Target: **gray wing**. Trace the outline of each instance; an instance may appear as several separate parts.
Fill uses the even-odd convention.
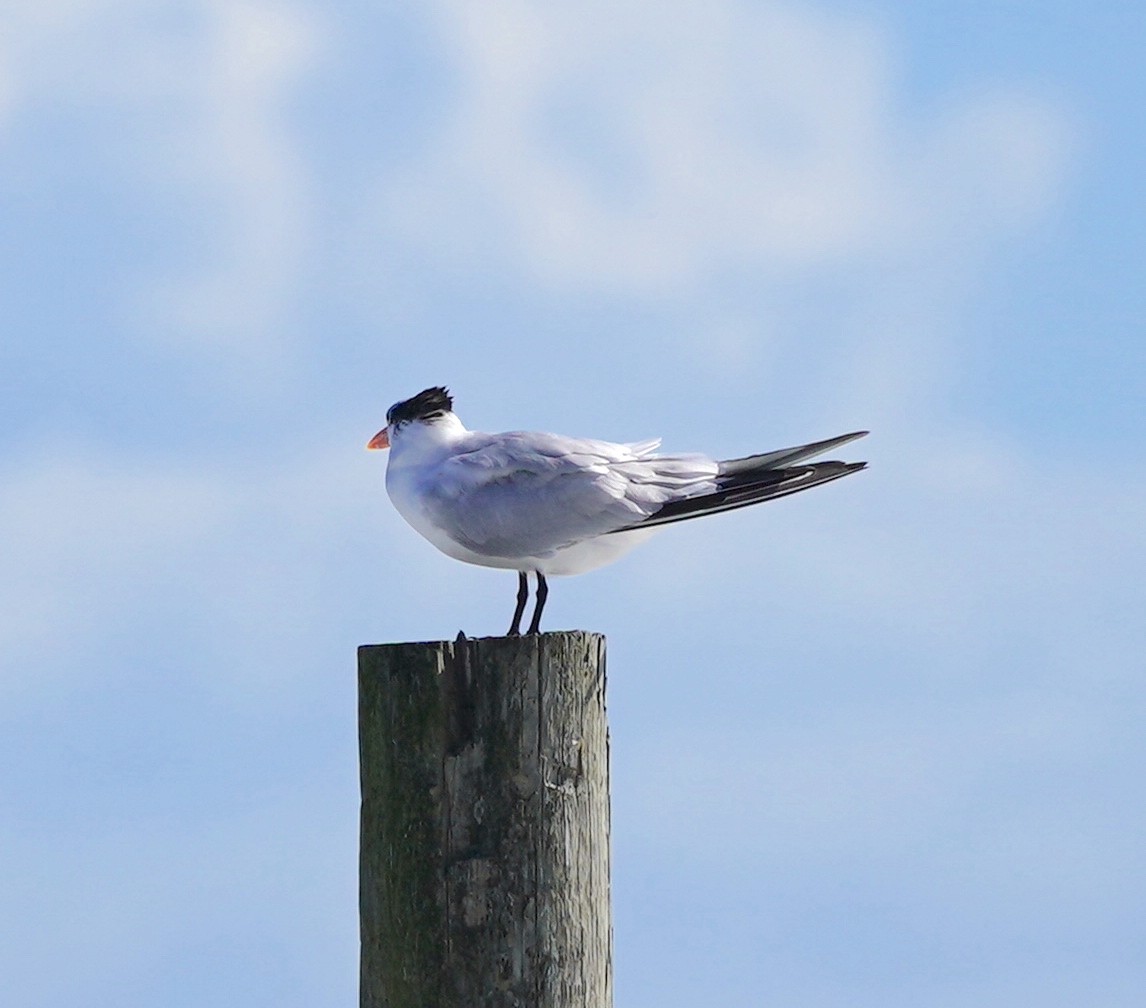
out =
[[[483,556],[517,558],[549,555],[559,548],[639,523],[674,498],[716,490],[717,462],[698,455],[654,456],[655,442],[627,445],[533,433],[517,432],[498,435],[478,435],[471,449],[457,453],[435,468],[422,490],[423,504],[432,520],[460,545]]]

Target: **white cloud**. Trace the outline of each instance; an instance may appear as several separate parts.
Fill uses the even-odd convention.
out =
[[[219,532],[233,503],[233,493],[201,474],[122,465],[79,455],[57,456],[7,468],[0,491],[0,572],[0,602],[0,647],[5,686],[18,688],[41,681],[51,650],[114,633],[139,602],[155,591],[169,591],[180,569],[193,565],[197,548]]]
[[[93,192],[134,186],[154,233],[169,236],[141,266],[134,264],[116,278],[126,315],[133,318],[144,339],[205,352],[249,387],[252,362],[270,370],[290,344],[288,311],[303,266],[312,204],[303,144],[288,122],[289,100],[316,60],[321,44],[317,18],[297,4],[272,0],[198,0],[160,11],[142,0],[57,0],[43,4],[9,4],[3,14],[6,29],[0,42],[0,80],[10,123],[69,121],[69,143],[89,144],[98,154],[89,168]]]
[[[1110,891],[1132,858],[1112,836],[1133,814],[1084,814],[1090,779],[1132,763],[1110,747],[1132,745],[1114,708],[1133,695],[1143,634],[1134,602],[1144,554],[1142,481],[1033,462],[1036,453],[943,417],[955,317],[948,285],[908,266],[850,305],[859,321],[827,347],[804,348],[742,298],[700,307],[697,343],[722,372],[759,372],[761,325],[774,335],[765,360],[779,373],[825,370],[794,393],[879,429],[854,455],[875,460],[872,472],[764,512],[666,532],[626,566],[556,586],[552,626],[585,620],[617,627],[617,652],[671,632],[674,653],[661,669],[643,653],[610,669],[612,696],[631,690],[648,706],[673,687],[683,699],[669,716],[689,720],[706,691],[757,680],[821,676],[802,698],[832,708],[810,724],[784,727],[781,704],[762,739],[760,708],[720,698],[731,725],[660,736],[649,716],[615,723],[616,752],[636,757],[640,794],[616,815],[631,836],[644,829],[643,865],[669,874],[727,852],[733,868],[785,858],[798,888],[824,864],[904,856],[905,874],[921,878],[936,864],[919,847],[954,826],[980,845],[948,877],[977,886],[920,906],[1001,913],[994,895],[1025,890],[1010,874],[1033,869],[1062,894],[1039,906],[1075,921],[1096,881]],[[427,245],[436,265],[508,257],[512,274],[577,295],[603,291],[673,304],[728,270],[754,275],[954,252],[935,272],[974,270],[983,238],[1043,214],[1059,192],[1070,141],[1063,116],[1036,94],[1008,86],[953,97],[930,124],[911,120],[899,106],[890,41],[863,21],[779,4],[457,2],[437,15],[456,100],[432,142],[378,198],[388,239]],[[294,455],[227,460],[127,457],[117,448],[10,461],[0,475],[0,691],[19,698],[82,689],[119,673],[109,640],[133,660],[182,627],[215,695],[267,720],[350,676],[355,642],[501,630],[512,603],[511,577],[454,566],[402,525],[384,499],[380,459],[362,460],[359,443],[302,446]],[[147,194],[204,211],[194,263],[156,265],[163,282],[141,298],[148,338],[206,350],[258,389],[290,344],[288,309],[305,262],[312,206],[306,149],[288,124],[289,98],[316,58],[318,11],[272,2],[196,0],[178,29],[142,19],[146,2],[78,1],[6,6],[7,120],[47,100],[100,104]],[[181,812],[179,858],[201,860],[205,905],[250,871],[249,906],[153,938],[189,890],[160,883],[167,834],[137,858],[137,849],[83,892],[110,905],[111,939],[87,947],[111,977],[167,969],[168,951],[204,934],[259,932],[266,915],[301,903],[255,877],[268,830],[299,818],[270,802],[241,822]],[[1071,803],[1051,788],[992,846],[1008,797],[993,790],[998,767],[1046,784],[1046,766],[1062,768]],[[66,829],[47,822],[44,836],[22,837],[21,863],[40,864]],[[90,864],[103,864],[131,838],[114,822],[90,849]],[[845,684],[816,663],[820,644],[849,652]],[[640,380],[693,386],[650,353]],[[58,715],[79,735],[90,732],[85,713],[61,702]],[[319,825],[307,843],[322,852],[338,841]],[[498,343],[504,361],[533,337],[527,333]],[[949,718],[935,716],[938,691],[959,702]],[[286,853],[277,870],[289,879],[307,865]],[[152,890],[129,906],[114,901],[137,884]],[[211,744],[217,725],[179,724]],[[67,913],[69,896],[55,893],[37,903]],[[872,711],[910,682],[902,707]],[[343,825],[353,801],[321,811]],[[305,805],[325,783],[290,791]],[[438,353],[408,341],[411,361]],[[51,785],[67,796],[74,783],[62,772]],[[787,663],[771,669],[752,647]]]
[[[1013,86],[977,92],[949,109],[925,151],[921,171],[925,196],[928,177],[944,188],[932,192],[931,210],[937,222],[957,233],[975,233],[986,225],[1016,226],[1041,216],[1061,194],[1074,141],[1066,114],[1032,91]]]
[[[288,552],[325,517],[307,483],[323,487],[320,462],[301,461],[297,468],[276,473],[257,466],[241,468],[125,460],[78,454],[54,454],[8,465],[0,490],[0,601],[0,643],[6,680],[21,686],[38,681],[43,670],[33,659],[80,640],[108,639],[141,620],[141,611],[164,598],[173,606],[211,607],[258,567],[258,561],[244,554],[244,543],[266,548],[259,521],[283,534]],[[304,499],[312,505],[304,523],[297,510]],[[203,611],[184,612],[193,625],[203,619]],[[149,618],[177,618],[178,610]]]
[[[176,275],[158,295],[152,326],[212,345],[224,356],[234,353],[243,367],[262,361],[287,338],[287,311],[303,265],[312,203],[301,139],[291,131],[285,116],[291,91],[315,59],[317,40],[314,20],[294,6],[260,0],[215,1],[204,4],[204,32],[177,70],[188,113],[171,134],[169,150],[153,166],[160,180],[184,189],[209,210],[206,262],[191,275]]]
[[[432,146],[403,179],[387,182],[383,227],[400,229],[444,256],[471,257],[491,245],[529,274],[560,287],[592,288],[659,296],[687,290],[726,268],[787,269],[878,252],[930,246],[1011,222],[1042,207],[1056,187],[1065,153],[1063,117],[1038,97],[1000,92],[958,104],[934,124],[911,124],[896,110],[890,47],[865,22],[784,4],[678,2],[654,7],[636,0],[562,7],[517,0],[489,3],[458,0],[442,11],[437,22],[457,74],[454,108]]]

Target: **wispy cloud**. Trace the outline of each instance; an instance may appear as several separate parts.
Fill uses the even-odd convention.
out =
[[[352,714],[350,649],[361,641],[499,631],[512,603],[512,577],[453,565],[405,528],[384,500],[382,460],[360,450],[374,426],[351,431],[336,392],[359,380],[385,404],[417,389],[390,388],[397,375],[485,383],[509,424],[534,424],[521,400],[563,389],[568,432],[607,436],[605,398],[627,428],[618,437],[665,434],[643,408],[655,398],[662,417],[678,417],[672,448],[746,451],[871,424],[876,433],[850,456],[874,461],[870,472],[770,509],[667,531],[621,566],[555,587],[554,625],[586,624],[614,630],[617,785],[628,790],[615,823],[645,873],[791,870],[772,884],[811,894],[876,865],[908,917],[983,911],[1038,936],[1041,921],[1086,915],[1087,941],[1126,903],[1118,876],[1132,877],[1138,824],[1124,768],[1141,761],[1136,658],[1144,644],[1137,611],[1146,488],[1128,466],[1095,473],[1087,460],[1057,458],[1032,431],[1004,435],[955,399],[964,313],[998,237],[1054,213],[1070,177],[1071,116],[1024,81],[990,82],[910,108],[899,78],[898,39],[861,17],[800,4],[596,1],[573,8],[524,0],[457,0],[417,15],[435,59],[435,99],[409,146],[363,183],[372,166],[359,162],[349,191],[322,192],[315,133],[294,103],[311,76],[339,57],[339,34],[325,7],[276,0],[196,0],[162,11],[141,0],[9,4],[0,41],[0,130],[6,140],[49,109],[69,108],[106,159],[90,169],[137,198],[140,218],[164,222],[109,271],[124,317],[68,339],[124,339],[200,363],[204,382],[178,407],[182,424],[216,395],[258,399],[295,357],[332,362],[299,400],[297,425],[268,447],[216,426],[190,454],[114,440],[24,445],[0,466],[0,689],[11,717],[51,707],[92,750],[90,696],[149,672],[175,635],[188,678],[211,694],[210,714],[192,718],[159,691],[116,720],[117,696],[99,710],[125,735],[158,722],[206,760],[221,737],[249,747],[219,756],[218,775],[144,788],[128,828],[95,804],[9,833],[21,865],[77,863],[106,873],[80,889],[110,911],[74,917],[86,931],[108,927],[78,958],[108,991],[151,968],[157,989],[174,990],[170,949],[271,933],[278,952],[333,913],[328,897],[301,898],[292,886],[314,864],[331,885],[344,883],[354,798],[323,804],[327,778],[299,783],[294,765],[261,752],[263,728],[320,699],[344,704],[322,731],[344,731]],[[344,294],[342,280],[426,312],[427,289],[446,302],[460,274],[490,279],[491,296],[517,305],[543,291],[550,318],[594,311],[600,332],[555,348],[526,315],[522,325],[472,325],[473,301],[451,303],[455,328],[380,338],[376,354],[334,329],[307,328]],[[249,771],[289,797],[263,797],[250,815],[202,811],[233,791],[233,772],[250,757]],[[82,758],[65,752],[50,788],[8,782],[37,817],[37,796],[78,792]],[[46,921],[44,908],[66,916],[75,894],[15,889],[27,918]],[[278,882],[259,875],[266,838],[302,835],[305,851],[277,849]],[[336,202],[355,232],[312,244],[316,218]],[[35,937],[18,944],[29,989],[51,950]],[[326,757],[313,724],[291,737],[299,765]],[[150,379],[151,360],[92,377],[117,387]],[[168,856],[205,864],[194,882],[162,875]],[[28,728],[29,763],[43,764],[56,739]],[[1015,1003],[997,985],[957,1003]],[[737,966],[747,983],[760,972],[755,948]],[[907,866],[899,889],[887,882],[895,859]],[[194,902],[191,924],[170,916]]]
[[[661,298],[686,294],[725,270],[789,270],[883,252],[915,251],[1020,220],[1043,208],[1060,186],[1068,129],[1061,113],[1034,94],[998,90],[951,104],[934,123],[909,117],[896,101],[895,59],[885,38],[865,22],[784,4],[675,2],[651,19],[643,3],[593,4],[575,10],[513,0],[488,4],[460,0],[439,12],[443,44],[458,74],[453,107],[426,154],[402,179],[386,183],[385,220],[446,259],[490,247],[528,275],[561,288],[586,288]]]
[[[290,101],[321,51],[320,21],[303,6],[271,0],[198,0],[159,7],[131,0],[56,0],[42,5],[7,5],[0,61],[9,132],[26,174],[56,176],[59,149],[46,147],[64,122],[72,132],[55,142],[82,143],[75,155],[90,160],[82,180],[85,201],[110,193],[120,207],[133,207],[134,217],[124,225],[155,245],[149,250],[133,247],[130,261],[121,262],[112,281],[125,323],[142,341],[202,355],[225,376],[251,390],[250,369],[256,362],[269,374],[293,348],[289,314],[303,270],[313,202],[302,142],[289,120]],[[53,194],[47,193],[43,213],[54,213]]]
[[[301,136],[290,126],[287,113],[292,92],[313,64],[319,43],[316,20],[296,5],[246,0],[238,3],[204,3],[202,35],[168,84],[182,87],[185,111],[170,135],[170,145],[152,164],[155,185],[168,185],[202,207],[211,222],[195,241],[198,263],[181,269],[157,283],[142,323],[152,338],[172,337],[204,345],[225,362],[231,357],[239,375],[252,366],[273,367],[293,339],[288,315],[304,270],[313,202]]]

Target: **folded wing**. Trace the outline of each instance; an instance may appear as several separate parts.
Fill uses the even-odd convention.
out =
[[[432,520],[456,542],[479,555],[504,558],[545,557],[566,546],[640,523],[672,501],[717,490],[718,462],[698,455],[655,456],[657,441],[628,445],[523,432],[492,436],[478,434],[466,451],[458,452],[434,469],[423,490],[422,501]]]
[[[566,546],[609,533],[643,529],[735,509],[796,493],[863,469],[867,463],[826,462],[798,464],[809,458],[865,435],[861,432],[753,456],[719,462],[700,455],[656,455],[656,441],[628,445],[527,432],[493,435],[473,434],[469,443],[428,473],[420,494],[423,507],[435,525],[461,546],[482,556],[505,558],[548,557]]]

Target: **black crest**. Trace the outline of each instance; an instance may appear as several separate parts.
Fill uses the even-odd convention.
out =
[[[392,406],[387,413],[387,425],[405,423],[410,421],[434,419],[452,410],[453,399],[445,387],[433,387],[420,392],[415,396]]]

